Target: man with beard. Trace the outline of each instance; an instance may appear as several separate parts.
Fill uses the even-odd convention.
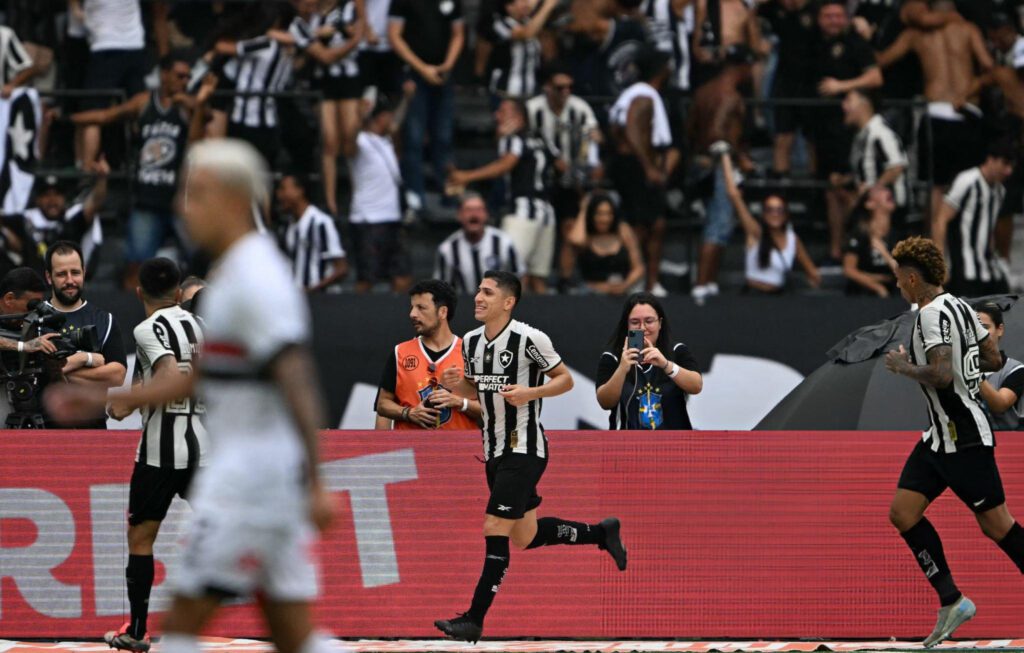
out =
[[[98,352],[78,352],[68,357],[62,372],[69,383],[96,386],[106,388],[119,387],[125,382],[127,358],[120,328],[111,314],[83,300],[85,268],[81,251],[77,245],[69,241],[57,241],[46,251],[45,262],[46,279],[52,288],[52,296],[48,304],[66,317],[66,323],[61,329],[62,335],[76,331],[87,325],[95,325],[100,347]],[[105,415],[101,412],[92,419],[80,424],[80,428],[106,429]]]
[[[381,379],[375,409],[377,416],[376,429],[409,429],[420,428],[458,430],[475,430],[480,414],[479,400],[471,400],[454,395],[437,381],[447,368],[464,369],[461,339],[453,334],[449,322],[457,305],[457,297],[453,288],[447,283],[437,280],[425,280],[414,285],[409,292],[411,303],[410,319],[417,337],[399,344],[388,357]]]

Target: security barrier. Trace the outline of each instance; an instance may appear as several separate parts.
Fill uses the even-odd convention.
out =
[[[912,557],[887,520],[887,506],[904,460],[918,436],[912,433],[584,432],[550,432],[552,459],[540,488],[542,514],[592,521],[612,514],[622,519],[630,569],[620,574],[607,555],[592,547],[554,547],[512,554],[511,566],[487,625],[487,636],[630,638],[851,638],[924,637],[932,627],[937,602]],[[318,608],[319,623],[340,637],[433,637],[432,621],[466,609],[482,562],[481,526],[486,497],[479,433],[327,432],[322,439],[323,478],[343,503],[339,516],[321,546],[324,597]],[[127,554],[123,531],[129,479],[137,434],[129,432],[0,432],[0,637],[95,637],[120,624],[127,607],[122,577]],[[1024,594],[1019,573],[1001,551],[983,537],[968,510],[947,494],[930,511],[959,584],[978,603],[978,616],[957,634],[970,638],[1010,638],[1024,636]],[[155,613],[167,608],[166,568],[176,565],[178,536],[188,508],[176,502],[157,543],[158,571],[152,606]],[[1024,510],[1024,438],[1003,433],[997,453],[1011,509]],[[211,626],[215,635],[254,636],[264,632],[251,606],[232,605]],[[159,614],[150,621],[158,634]]]

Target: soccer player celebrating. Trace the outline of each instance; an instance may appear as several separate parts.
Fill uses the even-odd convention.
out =
[[[941,606],[934,631],[923,642],[929,648],[948,638],[959,626],[975,616],[975,604],[958,590],[946,560],[938,534],[924,514],[929,505],[949,487],[972,510],[984,534],[994,540],[1024,574],[1024,531],[1009,513],[994,455],[995,443],[991,426],[982,408],[980,396],[981,372],[998,370],[1002,364],[1001,354],[969,304],[942,289],[947,270],[940,249],[930,240],[914,236],[897,244],[892,253],[897,263],[897,283],[905,300],[919,306],[909,353],[903,346],[887,353],[885,363],[890,371],[917,380],[925,394],[931,423],[904,466],[890,510],[890,520],[907,543],[939,597]]]
[[[468,333],[463,339],[464,377],[455,369],[444,370],[443,384],[460,395],[480,400],[483,425],[482,429],[487,481],[490,492],[484,524],[486,551],[483,569],[468,612],[452,619],[435,621],[435,627],[454,639],[476,642],[481,636],[485,617],[509,566],[510,542],[520,549],[531,549],[547,545],[595,545],[611,554],[619,570],[626,569],[626,553],[619,536],[620,522],[612,517],[593,525],[549,517],[538,519],[537,509],[541,502],[536,490],[548,461],[548,443],[540,422],[541,400],[568,392],[573,386],[572,376],[543,332],[512,319],[512,311],[521,298],[521,281],[510,272],[487,270],[476,294],[474,317],[484,325]],[[542,382],[545,374],[551,382]]]
[[[311,353],[309,311],[301,291],[294,285],[287,261],[269,237],[258,233],[252,215],[253,203],[266,203],[268,173],[264,161],[251,145],[234,139],[216,139],[193,146],[187,157],[182,211],[192,240],[216,261],[202,305],[205,345],[197,373],[155,377],[151,382],[115,396],[119,406],[154,406],[192,395],[197,374],[203,378],[203,394],[207,409],[206,425],[213,444],[207,465],[198,472],[190,502],[194,510],[180,567],[174,570],[174,603],[165,621],[161,653],[201,653],[197,636],[225,598],[257,595],[277,650],[286,652],[323,653],[331,648],[312,628],[310,603],[317,594],[317,569],[311,557],[316,528],[325,528],[333,512],[332,499],[321,485],[318,472],[318,430],[326,422]],[[48,407],[56,417],[73,418],[91,406],[93,389],[62,386],[47,396]]]

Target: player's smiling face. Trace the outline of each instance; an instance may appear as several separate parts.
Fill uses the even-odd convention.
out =
[[[511,305],[514,300],[499,288],[494,279],[486,278],[481,283],[475,297],[474,316],[478,321],[486,323],[490,321],[501,317],[507,310],[511,310]]]

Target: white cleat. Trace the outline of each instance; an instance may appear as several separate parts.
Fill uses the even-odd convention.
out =
[[[975,616],[976,612],[976,605],[964,595],[953,604],[943,607],[939,610],[937,622],[934,630],[923,642],[924,648],[931,648],[947,639],[963,624]]]

